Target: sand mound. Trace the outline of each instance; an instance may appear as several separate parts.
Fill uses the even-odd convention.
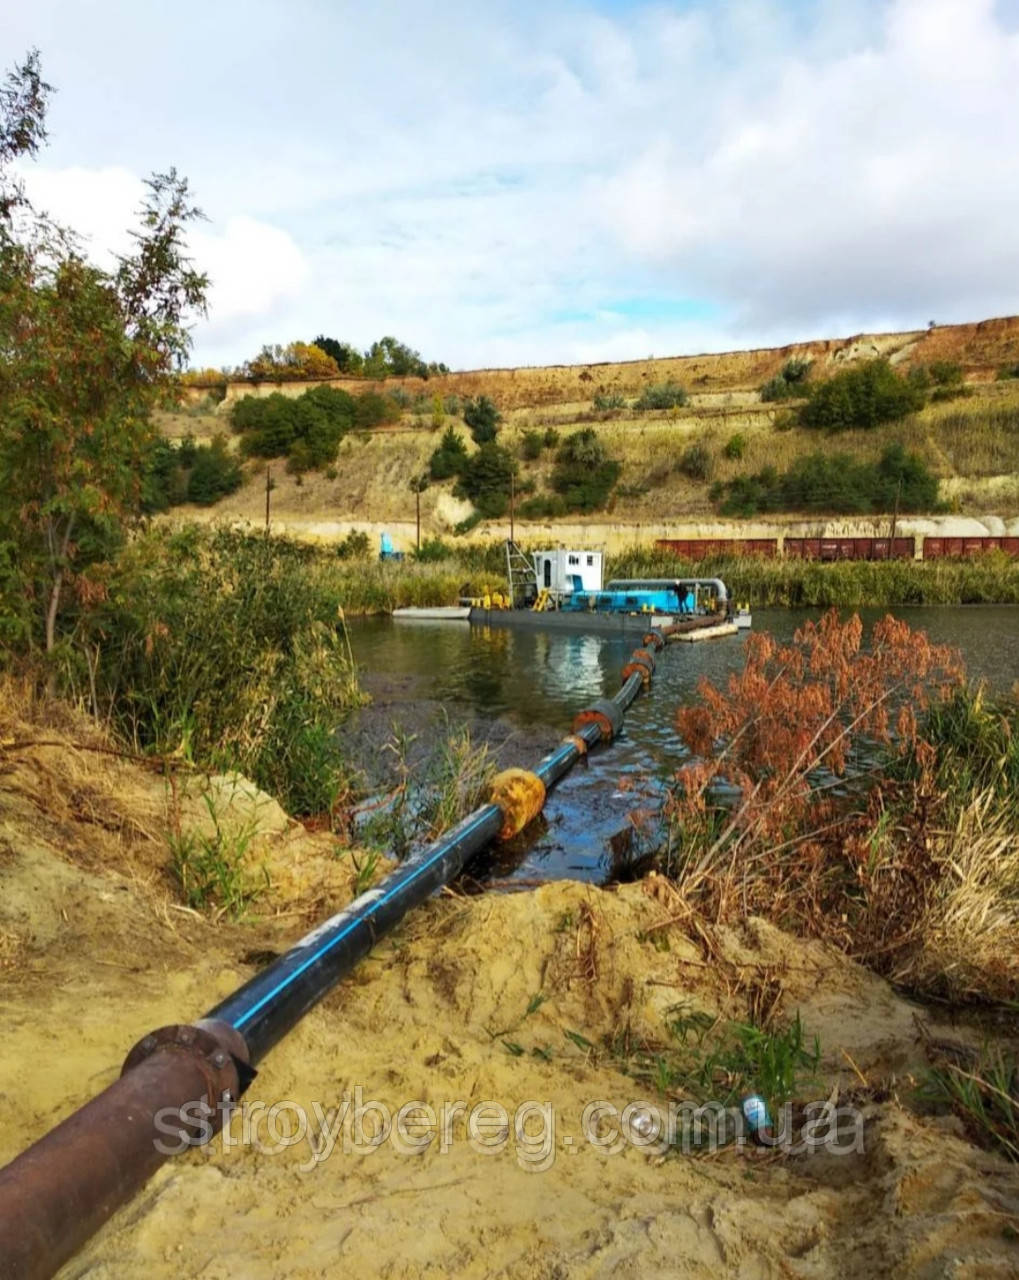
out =
[[[1019,1172],[966,1143],[950,1122],[921,1119],[899,1104],[924,1059],[915,1010],[881,981],[820,946],[798,941],[755,919],[736,932],[681,918],[667,884],[654,879],[612,891],[567,882],[516,895],[436,898],[407,921],[265,1061],[246,1099],[249,1144],[238,1116],[232,1140],[171,1160],[66,1270],[67,1276],[229,1277],[394,1276],[826,1276],[1014,1274]],[[351,896],[350,856],[292,826],[264,838],[274,886],[247,923],[213,923],[173,902],[158,807],[166,803],[163,782],[129,764],[47,748],[0,758],[0,990],[4,1031],[0,1065],[0,1160],[5,1160],[113,1078],[127,1049],[151,1027],[197,1016],[305,929],[307,919],[336,909]],[[647,1097],[611,1046],[664,1036],[664,1022],[676,1005],[724,1018],[800,1016],[824,1047],[824,1094],[860,1105],[862,1141],[849,1150],[783,1156],[751,1146],[706,1154],[657,1153],[614,1141],[613,1121],[584,1126],[585,1107],[601,1099],[617,1109]],[[411,1102],[410,1127],[398,1141],[378,1126]],[[504,1109],[506,1120],[487,1110],[471,1137],[466,1118],[482,1101]],[[264,1108],[286,1103],[275,1117],[277,1135],[298,1135],[291,1146],[274,1143]],[[86,788],[91,802],[71,804],[69,790]]]

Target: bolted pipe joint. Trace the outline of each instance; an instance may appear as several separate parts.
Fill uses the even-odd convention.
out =
[[[644,635],[643,640],[643,645],[655,651],[660,651],[665,648],[666,642],[665,636],[661,630],[655,629]]]
[[[144,1037],[127,1056],[120,1078],[0,1171],[0,1277],[4,1280],[40,1280],[51,1275],[86,1242],[118,1206],[126,1202],[169,1156],[210,1140],[222,1126],[230,1110],[253,1077],[243,1036],[218,1021],[163,1028]]]
[[[649,685],[655,669],[655,659],[653,653],[645,648],[635,650],[629,662],[623,667],[622,674],[623,684],[635,673],[640,674],[644,685]]]
[[[624,715],[623,710],[612,699],[599,699],[590,707],[579,712],[574,719],[572,727],[574,734],[580,734],[584,727],[593,723],[598,727],[603,742],[610,742],[622,728]]]

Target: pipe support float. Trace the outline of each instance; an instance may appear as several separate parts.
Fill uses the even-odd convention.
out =
[[[535,773],[521,768],[508,768],[497,774],[491,781],[488,799],[502,811],[503,822],[497,836],[498,840],[505,841],[520,833],[542,810],[546,796],[546,785]]]

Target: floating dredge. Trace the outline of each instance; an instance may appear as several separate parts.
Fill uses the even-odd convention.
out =
[[[506,541],[507,590],[460,600],[460,608],[469,607],[469,621],[489,625],[519,625],[550,629],[610,633],[636,630],[650,626],[669,627],[673,635],[684,633],[692,640],[720,637],[752,626],[749,607],[734,605],[723,580],[716,578],[617,579],[602,584],[603,552],[560,548],[535,552],[528,556],[513,541]],[[419,611],[398,610],[399,617]]]
[[[599,699],[576,715],[569,735],[531,771],[510,768],[493,779],[489,801],[432,844],[411,855],[385,880],[313,930],[267,967],[194,1022],[158,1028],[144,1035],[125,1058],[120,1078],[0,1171],[0,1277],[4,1280],[35,1280],[53,1275],[164,1162],[167,1138],[201,1146],[220,1129],[254,1077],[258,1062],[412,909],[456,876],[471,857],[492,841],[511,839],[541,812],[548,791],[591,749],[610,742],[621,730],[626,709],[653,678],[657,656],[669,640],[684,638],[683,624],[668,622],[646,628],[642,642],[623,666],[621,686],[613,697]],[[167,1129],[166,1115],[174,1115],[177,1128]],[[691,619],[703,627],[702,614]]]

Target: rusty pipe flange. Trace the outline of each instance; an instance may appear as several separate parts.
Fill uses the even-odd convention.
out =
[[[635,673],[640,674],[645,685],[649,684],[655,669],[655,662],[653,654],[646,649],[638,649],[632,654],[629,662],[623,667],[622,674],[623,684]]]
[[[201,1021],[194,1024],[171,1024],[148,1033],[130,1051],[123,1064],[121,1074],[125,1075],[157,1052],[185,1053],[194,1061],[205,1083],[208,1104],[214,1111],[224,1102],[234,1102],[244,1092],[256,1073],[249,1063],[247,1047],[241,1034],[229,1024],[216,1021]]]
[[[518,834],[542,811],[546,795],[545,783],[533,772],[519,768],[509,768],[497,774],[492,780],[489,790],[489,800],[501,810],[504,822],[497,835],[497,840],[506,841]]]
[[[607,742],[617,735],[623,725],[623,712],[614,701],[607,699],[599,699],[588,708],[581,711],[575,716],[572,726],[573,733],[577,734],[587,725],[591,723],[597,724],[603,741]]]
[[[564,744],[572,745],[577,751],[580,756],[585,756],[588,752],[588,744],[583,738],[576,734],[572,734],[566,736],[563,740]]]
[[[647,647],[650,647],[656,651],[664,650],[666,643],[666,639],[662,631],[657,629],[651,631],[644,635],[642,643]]]
[[[645,647],[636,649],[632,655],[632,659],[636,661],[645,661],[649,663],[652,673],[655,669],[656,665],[656,659],[653,651]]]
[[[622,668],[622,683],[624,686],[631,676],[639,676],[643,680],[645,685],[649,685],[652,680],[652,676],[653,668],[649,666],[643,659],[635,659],[631,662],[627,662],[626,666]]]
[[[234,1101],[253,1075],[243,1039],[231,1026],[213,1021],[190,1026],[165,1027],[143,1038],[127,1058],[120,1078],[0,1170],[0,1276],[20,1280],[46,1280],[93,1235],[117,1207],[126,1202],[169,1156],[209,1141],[225,1122]]]

